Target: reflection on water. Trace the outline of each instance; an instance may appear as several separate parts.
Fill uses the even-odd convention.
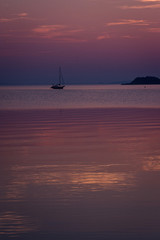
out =
[[[22,233],[34,231],[35,230],[33,226],[27,221],[26,217],[17,215],[15,212],[5,212],[0,215],[0,234],[3,235],[7,235],[13,237],[18,237],[18,235]]]
[[[6,191],[6,200],[10,200],[22,201],[24,196],[21,194],[25,194],[25,190],[29,183],[30,184],[45,186],[60,187],[64,195],[67,192],[73,194],[73,190],[74,191],[81,196],[78,197],[81,197],[82,192],[99,191],[105,190],[124,191],[124,188],[134,186],[134,177],[132,172],[112,172],[114,167],[116,171],[116,165],[83,165],[71,165],[43,165],[36,167],[31,166],[23,167],[14,167],[11,172],[15,172],[15,179],[11,182]],[[122,168],[121,171],[123,171],[123,164],[117,167]],[[111,166],[112,170],[109,170]]]
[[[160,169],[160,156],[153,156],[155,157],[151,156],[149,157],[145,160],[143,169],[147,171],[159,171]]]
[[[93,239],[98,240],[110,239],[114,240],[125,239],[159,239],[160,235],[159,225],[160,217],[160,190],[159,186],[160,178],[160,150],[159,146],[160,138],[160,109],[109,109],[56,110],[1,111],[0,140],[1,161],[0,176],[0,239],[5,240],[10,238],[31,240],[49,239],[72,240]]]

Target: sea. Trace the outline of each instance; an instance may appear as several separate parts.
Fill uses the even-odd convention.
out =
[[[160,85],[70,85],[61,90],[52,89],[48,86],[0,86],[0,240],[119,240],[160,240],[160,234],[160,107]]]
[[[53,109],[76,108],[105,108],[134,107],[138,108],[140,107],[149,108],[149,107],[153,108],[160,107],[160,85],[72,85],[64,87],[63,91],[53,91],[56,89],[51,89],[50,86],[0,86],[0,109]]]

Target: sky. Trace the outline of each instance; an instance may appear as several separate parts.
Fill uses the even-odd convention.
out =
[[[103,84],[112,83],[129,82],[138,76],[155,76],[160,77],[160,0],[0,0],[0,85],[35,85],[50,84],[58,79],[58,67],[61,66],[66,84]]]

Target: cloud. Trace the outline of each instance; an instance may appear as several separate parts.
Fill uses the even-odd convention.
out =
[[[153,9],[160,8],[160,0],[139,0],[137,1],[144,4],[142,5],[125,5],[119,7],[124,10],[129,9]],[[149,3],[151,4],[148,4]]]
[[[24,12],[23,13],[15,14],[16,15],[13,15],[17,17],[7,18],[0,18],[0,23],[6,23],[15,21],[26,18],[28,15],[28,13]]]
[[[58,31],[66,29],[66,25],[42,25],[38,27],[34,29],[33,28],[33,32],[40,33],[44,34],[54,32],[55,33],[56,32],[60,32]]]
[[[160,8],[160,2],[159,4],[155,4],[143,5],[127,6],[128,5],[121,6],[120,8],[125,10],[128,9],[151,9]]]
[[[108,28],[107,27],[108,31],[110,29],[115,31],[113,32],[117,32],[118,36],[122,38],[127,38],[129,39],[134,38],[138,38],[143,36],[142,32],[159,33],[160,31],[160,29],[157,24],[159,24],[159,23],[155,21],[155,22],[145,20],[141,19],[123,19],[118,21],[112,22],[110,22],[105,24]],[[133,34],[133,27],[137,29],[136,30],[135,34]],[[117,27],[115,29],[111,28],[113,27]],[[119,27],[121,29],[116,29]],[[120,31],[117,31],[118,30]]]
[[[144,20],[127,19],[123,19],[123,20],[116,22],[114,22],[106,23],[107,26],[111,26],[124,25],[136,25],[145,26],[150,24],[146,21]]]
[[[136,36],[128,35],[124,35],[120,37],[122,38],[129,39],[134,39],[139,37]]]
[[[160,28],[149,28],[148,31],[151,32],[156,33],[160,33]]]
[[[81,38],[83,37],[79,34],[84,30],[80,28],[76,28],[70,27],[66,25],[42,25],[38,27],[33,29],[32,32],[39,35],[41,38],[45,38],[52,39],[60,41],[77,42],[83,42],[87,40]]]
[[[98,40],[110,39],[112,37],[108,34],[103,34],[105,35],[101,35],[97,37],[97,41]]]
[[[0,18],[0,23],[5,23],[13,21],[13,19],[5,18]]]
[[[160,0],[137,0],[140,2],[160,2]]]
[[[17,14],[18,17],[27,17],[28,15],[28,13],[25,12]]]

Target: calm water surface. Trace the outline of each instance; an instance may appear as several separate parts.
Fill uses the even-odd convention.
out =
[[[133,239],[156,240],[160,239],[160,112],[160,87],[151,86],[146,88],[142,86],[131,88],[131,86],[107,86],[102,90],[100,85],[97,90],[94,86],[83,87],[72,86],[60,91],[51,90],[45,87],[11,88],[5,87],[0,90],[0,180],[0,239],[5,240],[11,239],[22,240],[44,240],[80,240],[85,239],[106,240]]]
[[[50,109],[57,108],[79,108],[112,107],[160,107],[160,85],[148,85],[146,86],[142,85],[138,86],[136,85],[132,86],[126,85],[82,85],[76,86],[67,86],[62,90],[54,90],[47,86],[9,87],[0,87],[0,109],[11,109],[16,108],[20,109],[41,108],[41,109],[46,108]]]

